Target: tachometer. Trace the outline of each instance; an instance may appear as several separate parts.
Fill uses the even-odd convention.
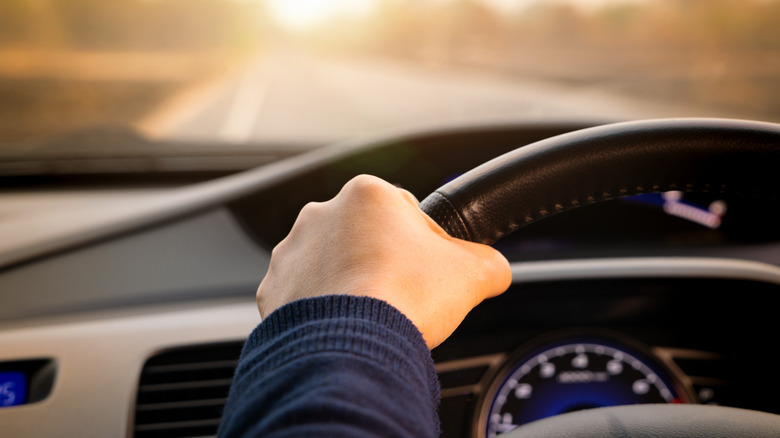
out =
[[[526,423],[559,414],[591,408],[620,405],[648,403],[679,403],[689,401],[683,390],[678,390],[670,374],[648,356],[622,343],[594,338],[574,341],[569,340],[546,344],[523,355],[515,356],[499,374],[483,400],[483,407],[477,422],[478,436],[491,438]]]

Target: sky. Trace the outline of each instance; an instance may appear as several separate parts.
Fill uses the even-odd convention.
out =
[[[378,4],[377,0],[265,0],[269,11],[279,24],[293,30],[304,30],[335,16],[361,17],[371,13]]]
[[[548,2],[568,3],[585,9],[595,9],[608,4],[623,3],[639,3],[647,0],[544,0]],[[482,1],[495,7],[498,9],[503,10],[513,11],[527,7],[535,3],[539,3],[540,0],[482,0]]]
[[[378,0],[265,0],[269,11],[278,23],[291,30],[305,30],[335,16],[361,17],[370,14],[378,4]],[[511,12],[524,8],[541,0],[481,0],[500,10]],[[611,3],[641,2],[646,0],[544,0],[548,1],[555,1],[572,4],[587,9],[596,8]],[[442,2],[454,0],[431,0]]]

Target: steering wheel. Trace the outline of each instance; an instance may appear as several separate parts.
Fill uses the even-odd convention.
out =
[[[780,189],[780,125],[761,122],[715,119],[661,119],[612,124],[569,133],[521,147],[477,167],[439,188],[421,202],[421,208],[453,237],[489,244],[527,224],[577,207],[636,194],[674,190],[750,196],[776,203]],[[519,438],[529,436],[581,437],[592,436],[633,437],[660,437],[707,436],[751,437],[776,436],[780,430],[780,415],[724,407],[683,405],[640,405],[593,409],[556,416],[520,427],[506,436]]]

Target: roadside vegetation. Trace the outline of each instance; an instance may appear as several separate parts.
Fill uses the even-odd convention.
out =
[[[329,51],[350,50],[409,59],[434,68],[475,68],[511,77],[544,79],[577,86],[594,87],[645,99],[687,103],[764,120],[780,122],[780,0],[658,0],[606,2],[598,7],[578,7],[575,2],[539,1],[530,6],[515,9],[490,6],[497,2],[473,0],[434,2],[383,0],[370,19],[350,22],[331,22],[311,34],[309,42]]]
[[[3,0],[0,4],[0,142],[45,139],[63,132],[83,130],[96,126],[125,125],[145,116],[165,101],[193,84],[224,73],[249,53],[255,51],[263,40],[264,15],[260,4],[218,0]]]

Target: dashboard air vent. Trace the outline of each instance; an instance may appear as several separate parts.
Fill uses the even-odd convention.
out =
[[[149,359],[142,370],[136,401],[134,420],[134,438],[178,437],[202,437],[215,436],[235,368],[242,346],[242,342],[234,342],[181,348],[164,352]]]

